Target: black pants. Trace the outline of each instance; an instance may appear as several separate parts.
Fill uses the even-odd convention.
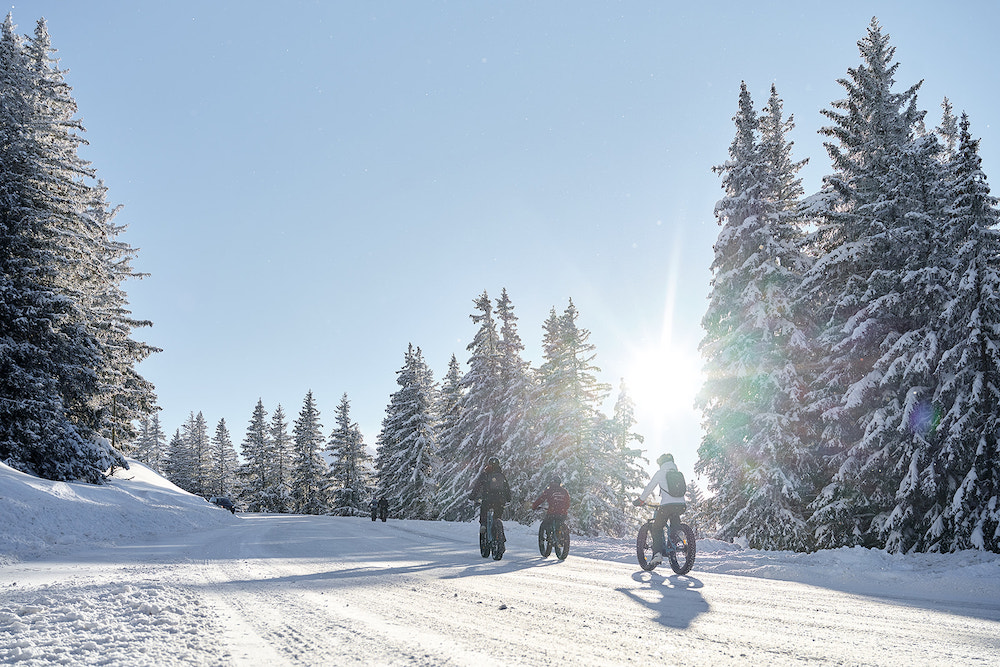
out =
[[[480,516],[479,520],[481,525],[485,526],[486,524],[487,513],[490,508],[494,508],[494,518],[502,520],[502,515],[505,502],[501,500],[499,501],[488,501],[484,500],[480,506]]]
[[[664,528],[669,521],[669,533],[671,541],[675,535],[677,528],[680,523],[680,515],[686,508],[686,503],[671,503],[658,506],[654,515],[652,529],[653,547],[654,553],[666,554],[666,541],[664,535]]]

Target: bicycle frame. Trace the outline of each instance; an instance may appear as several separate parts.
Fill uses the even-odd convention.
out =
[[[694,563],[696,556],[696,539],[689,525],[679,521],[679,511],[677,525],[673,527],[664,526],[665,534],[659,535],[664,539],[665,555],[675,573],[682,574],[689,572]],[[650,544],[651,539],[655,544],[654,531],[655,516],[642,523],[637,536],[636,552],[640,567],[647,571],[654,569],[656,565],[647,560],[650,549],[654,549],[658,545]],[[650,504],[647,506],[659,509],[662,504]]]

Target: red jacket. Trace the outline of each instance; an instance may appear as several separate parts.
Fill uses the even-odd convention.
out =
[[[536,509],[543,503],[547,503],[547,514],[559,516],[567,516],[570,504],[570,497],[567,490],[561,486],[550,486],[536,499],[532,505],[532,509]]]

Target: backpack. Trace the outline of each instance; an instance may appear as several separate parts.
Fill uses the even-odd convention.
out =
[[[667,491],[670,496],[677,498],[684,498],[686,491],[686,483],[683,473],[677,470],[668,470],[665,474],[666,485]]]

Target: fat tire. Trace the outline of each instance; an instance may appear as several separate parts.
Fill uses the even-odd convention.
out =
[[[650,521],[641,526],[637,534],[636,549],[638,563],[643,570],[648,571],[654,570],[656,566],[649,562],[653,552],[650,540]]]
[[[483,558],[488,558],[491,554],[492,546],[486,531],[481,530],[479,534],[480,553]]]
[[[552,550],[552,540],[549,532],[546,528],[546,524],[544,520],[539,526],[538,535],[538,546],[540,554],[543,558],[547,558],[550,554]]]
[[[488,558],[491,556],[493,545],[489,539],[488,532],[481,530],[479,535],[480,545],[480,553],[483,558]],[[487,523],[482,525],[489,525],[489,522],[493,519],[494,513],[491,508],[487,513],[486,519]]]
[[[492,552],[493,559],[497,561],[502,559],[505,549],[505,537],[502,522],[498,519],[494,519],[494,536]]]
[[[560,523],[554,532],[555,552],[557,559],[561,561],[566,559],[569,553],[570,541],[570,532],[564,521]]]
[[[486,534],[482,531],[479,536],[480,550],[481,556],[484,558],[488,558],[491,553],[491,545],[487,538]]]
[[[671,567],[674,572],[679,575],[687,574],[692,568],[695,561],[696,551],[696,542],[694,532],[687,524],[681,523],[678,527],[678,534],[674,541],[674,550],[669,552],[668,556]]]

